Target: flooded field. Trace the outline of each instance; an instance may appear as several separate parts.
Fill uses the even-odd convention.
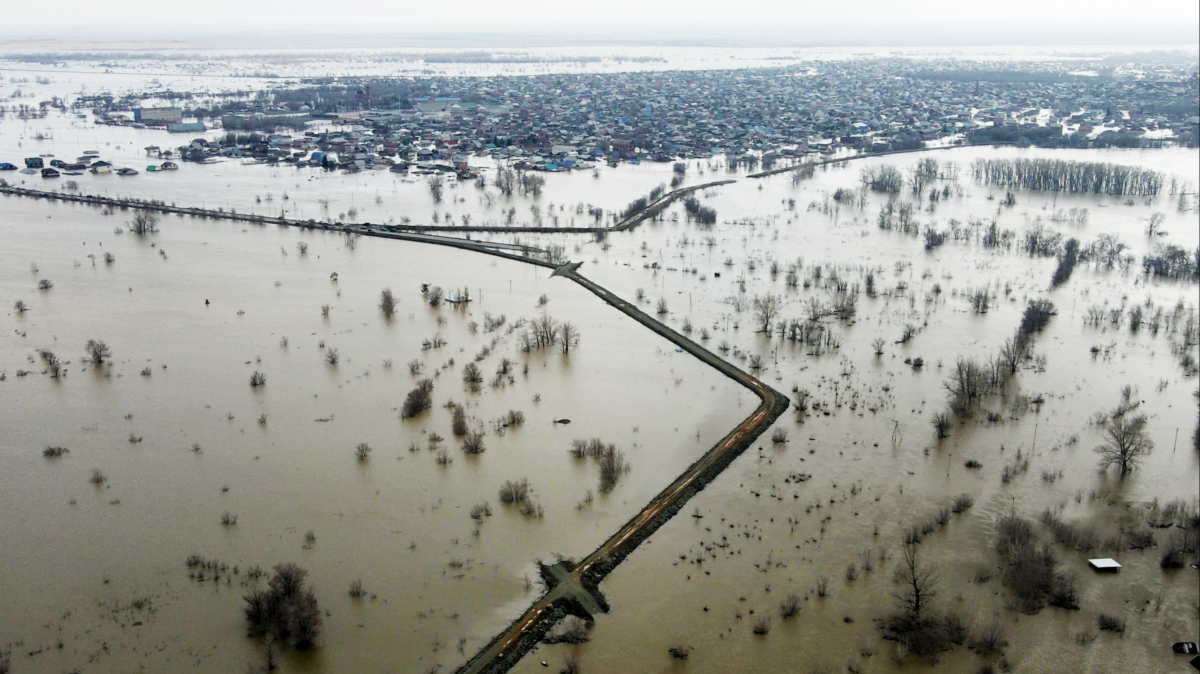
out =
[[[965,148],[851,161],[804,174],[751,178],[716,159],[687,162],[682,186],[735,177],[698,200],[716,211],[716,224],[693,223],[683,202],[628,233],[487,235],[482,238],[562,249],[592,279],[793,398],[793,410],[600,585],[613,610],[597,617],[588,644],[541,646],[517,667],[529,673],[579,657],[582,671],[907,671],[931,662],[956,673],[1004,663],[1016,671],[1162,672],[1183,664],[1169,647],[1200,632],[1194,550],[1180,570],[1160,567],[1197,508],[1197,284],[1142,273],[1142,258],[1171,243],[1191,255],[1200,241],[1200,157],[1195,150],[1071,151]],[[265,662],[265,644],[247,637],[241,606],[251,567],[298,562],[326,612],[318,649],[272,651],[291,671],[450,671],[540,595],[533,560],[585,556],[751,411],[757,398],[574,285],[533,266],[433,246],[195,218],[165,217],[153,235],[128,232],[133,213],[4,196],[0,238],[0,289],[6,326],[0,337],[0,494],[1,586],[0,647],[11,648],[12,671],[230,671]],[[437,203],[424,179],[381,172],[331,173],[228,161],[133,177],[79,175],[77,192],[335,222],[502,223],[578,226],[612,222],[615,211],[675,176],[671,163],[548,175],[541,196],[499,197],[489,184],[451,183]],[[971,175],[975,160],[1020,158],[1105,162],[1160,171],[1168,182],[1157,196],[1057,194],[983,185]],[[95,151],[120,165],[146,162],[144,147],[181,138],[53,116],[0,123],[2,158]],[[876,624],[892,612],[905,540],[916,534],[924,568],[937,570],[933,610],[962,620],[962,643],[931,657],[907,653]],[[1054,571],[1074,580],[1076,608],[1029,605],[1014,595],[996,539],[1014,514],[1055,551]],[[1037,299],[1054,307],[1000,387],[969,407],[951,410],[948,385],[961,357],[982,362],[1003,352]],[[1113,415],[1144,415],[1153,451],[1129,474],[1099,470],[1096,452]],[[604,494],[597,462],[568,455],[573,439],[613,442],[632,467]],[[578,348],[522,348],[522,324],[546,316],[579,328]],[[864,189],[862,177],[893,165],[907,181],[923,160],[935,161],[920,194]],[[1087,251],[1065,281],[1052,285],[1061,244],[1074,237]],[[423,377],[432,381],[432,409],[402,420],[401,405]],[[500,485],[526,476],[533,488],[529,508],[499,503]],[[424,284],[470,293],[467,307],[430,306]],[[487,449],[470,455],[454,431],[452,401]],[[1114,556],[1125,567],[1118,576],[1092,573],[1087,558]],[[86,362],[87,340],[103,340],[113,353],[101,366]],[[49,190],[47,180],[8,173],[11,183]],[[400,301],[390,319],[379,308],[384,287]],[[52,378],[46,350],[61,359],[64,373]],[[468,362],[481,369],[482,382],[463,381]],[[1100,629],[1101,615],[1119,620],[1123,630]],[[217,574],[188,555],[220,560]],[[504,426],[509,410],[523,413],[523,423]]]
[[[6,640],[45,654],[17,660],[17,671],[55,671],[94,662],[110,672],[144,661],[157,668],[189,656],[209,671],[226,671],[258,658],[256,644],[245,640],[239,605],[246,567],[294,560],[306,568],[328,615],[324,648],[295,663],[297,668],[415,668],[422,662],[451,662],[500,627],[528,598],[533,559],[586,553],[745,415],[751,397],[567,282],[547,280],[545,270],[456,251],[336,236],[169,219],[152,235],[114,234],[122,218],[14,200],[6,204],[5,297],[24,298],[27,312],[5,311],[11,324],[3,339],[4,405],[4,566],[21,580],[4,585]],[[551,349],[521,352],[514,324],[544,316],[574,324],[581,339],[568,356]],[[595,437],[616,445],[632,467],[609,493],[601,492],[596,461],[570,459],[571,440]],[[190,582],[185,560],[193,553],[241,567],[242,575],[222,573],[220,581]],[[496,499],[502,482],[529,477],[537,512],[525,515]],[[467,308],[430,307],[419,292],[422,282],[471,291]],[[433,409],[403,421],[399,415],[404,396],[425,376],[433,381]],[[463,405],[469,430],[483,432],[484,453],[466,454],[452,428],[450,400]],[[87,340],[105,340],[113,356],[101,367],[85,362]],[[377,308],[382,288],[393,288],[399,303],[390,321]],[[52,379],[39,350],[51,351],[63,361],[64,374]],[[485,381],[473,386],[461,376],[466,363],[477,364]],[[361,580],[371,598],[355,601],[346,595],[353,580]],[[504,430],[497,424],[511,409],[523,413],[523,422]],[[472,506],[487,503],[492,514],[473,521]],[[59,458],[42,457],[47,445],[71,450]],[[371,448],[365,460],[355,458],[360,442]],[[501,360],[512,361],[507,375],[496,377]],[[256,371],[267,377],[261,388],[249,382]],[[36,290],[43,277],[54,287]]]

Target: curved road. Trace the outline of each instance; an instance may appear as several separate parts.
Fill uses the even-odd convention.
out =
[[[606,302],[754,392],[762,400],[757,409],[659,494],[634,517],[537,601],[504,632],[497,636],[458,670],[458,674],[476,674],[508,671],[521,657],[535,646],[564,613],[577,612],[582,593],[606,608],[604,600],[595,590],[598,583],[644,540],[656,530],[761,435],[788,406],[788,397],[747,374],[643,312],[635,306],[575,272],[562,273]]]

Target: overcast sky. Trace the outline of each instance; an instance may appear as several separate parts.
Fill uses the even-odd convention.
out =
[[[207,0],[187,3],[168,0],[58,0],[45,3],[6,1],[0,16],[0,50],[40,51],[126,49],[205,49],[450,48],[573,46],[853,47],[1090,46],[1184,47],[1188,53],[1200,49],[1200,1],[1170,0],[1137,4],[1122,0],[1065,1],[1061,0],[1010,0],[998,3],[965,3],[960,0],[474,0]],[[1130,9],[1152,7],[1153,13],[1135,14]]]
[[[169,0],[55,0],[49,3],[12,1],[6,2],[0,24],[191,24],[264,22],[268,25],[295,24],[400,24],[435,21],[445,24],[469,24],[480,27],[481,22],[625,22],[636,25],[637,21],[688,18],[716,21],[734,20],[796,23],[816,20],[963,21],[1013,20],[1019,18],[1059,22],[1102,17],[1138,19],[1130,13],[1146,9],[1153,12],[1153,19],[1190,23],[1195,41],[1200,10],[1197,0],[1162,0],[1152,3],[1130,3],[1124,0],[1090,0],[1086,2],[1055,0],[1010,0],[998,3],[966,3],[959,0],[650,0],[451,0],[447,2],[396,0],[207,0],[203,2],[173,2]]]

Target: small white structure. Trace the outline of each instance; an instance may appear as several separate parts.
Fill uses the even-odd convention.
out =
[[[1119,572],[1122,567],[1117,561],[1111,558],[1102,558],[1098,559],[1088,559],[1089,564],[1094,570],[1102,572]]]

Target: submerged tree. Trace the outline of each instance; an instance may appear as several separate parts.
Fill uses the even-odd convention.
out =
[[[423,379],[418,382],[416,387],[408,393],[401,409],[401,418],[406,419],[413,417],[430,408],[432,403],[432,396],[433,384],[431,380],[427,379]]]
[[[397,302],[396,298],[390,288],[384,288],[381,292],[380,308],[386,318],[390,318],[393,316]]]
[[[143,235],[158,232],[158,220],[157,216],[147,211],[142,210],[135,213],[132,219],[128,224],[130,231],[136,234]]]
[[[770,334],[772,324],[777,317],[779,313],[782,303],[778,296],[769,293],[760,297],[755,297],[753,302],[755,314],[755,320],[758,325],[757,332]]]
[[[111,351],[104,341],[89,339],[86,344],[85,348],[89,360],[95,365],[100,365],[104,363],[105,359],[111,357]]]
[[[901,565],[896,574],[897,588],[892,594],[897,611],[877,622],[885,638],[900,642],[907,646],[908,651],[916,655],[932,655],[949,649],[965,640],[966,634],[965,625],[958,614],[935,612],[933,602],[938,594],[940,579],[935,569],[918,558],[919,543],[909,542],[904,545]]]
[[[281,640],[291,640],[297,648],[303,649],[312,646],[319,634],[323,623],[322,615],[316,598],[311,589],[304,588],[307,571],[292,563],[276,565],[266,591],[252,590],[242,597],[246,603],[244,610],[246,618],[255,632],[268,635]]]
[[[560,349],[563,354],[569,354],[572,349],[577,346],[580,340],[580,330],[568,321],[564,321],[560,326],[559,331],[560,335],[559,340]]]
[[[1094,449],[1101,456],[1100,466],[1105,469],[1116,464],[1122,474],[1136,467],[1144,457],[1152,452],[1154,445],[1146,429],[1147,419],[1145,414],[1135,416],[1121,415],[1108,421],[1104,426],[1105,442]]]

